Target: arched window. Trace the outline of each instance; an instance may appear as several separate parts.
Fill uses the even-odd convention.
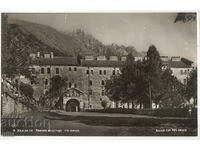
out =
[[[93,70],[91,70],[91,74],[93,74]]]
[[[186,69],[184,73],[187,74],[187,70]]]
[[[86,74],[89,74],[89,70],[86,70]]]
[[[31,70],[32,74],[35,74],[35,68],[32,68]]]
[[[45,85],[48,85],[48,79],[45,79]]]
[[[77,88],[77,84],[75,82],[74,87],[75,88]]]
[[[105,94],[104,90],[102,90],[102,96],[106,95]]]
[[[101,85],[105,85],[105,81],[103,79],[101,82]]]
[[[47,68],[47,72],[49,75],[51,71],[50,68]]]
[[[106,70],[104,70],[104,75],[106,75]]]
[[[139,76],[140,74],[140,72],[137,68],[136,72],[136,76]]]
[[[113,75],[115,75],[115,70],[113,70]]]
[[[181,76],[183,74],[183,70],[181,70]]]
[[[56,68],[56,74],[59,74],[59,68]]]
[[[102,70],[99,70],[99,74],[101,75],[102,74]]]
[[[90,80],[89,83],[90,86],[92,86],[92,80]]]
[[[188,84],[187,83],[187,80],[185,78],[184,80],[184,85]]]
[[[69,83],[69,87],[70,89],[72,85],[70,81]]]
[[[44,68],[41,68],[41,74],[44,74]]]

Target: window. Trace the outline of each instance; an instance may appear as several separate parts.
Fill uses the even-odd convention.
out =
[[[140,71],[138,70],[136,70],[136,76],[139,76],[140,75]]]
[[[113,70],[113,75],[115,75],[115,70]]]
[[[30,83],[31,83],[32,86],[34,83],[32,79]]]
[[[90,109],[92,109],[92,105],[91,104],[89,105]]]
[[[101,75],[102,74],[102,70],[99,70],[99,74]]]
[[[187,83],[187,80],[185,78],[184,80],[184,85],[188,84]]]
[[[105,81],[103,80],[102,79],[101,85],[105,85]]]
[[[120,74],[119,70],[117,70],[117,74]]]
[[[41,74],[44,74],[44,68],[41,68]]]
[[[45,85],[48,85],[48,79],[45,79]]]
[[[59,68],[56,68],[56,74],[59,74]]]
[[[92,80],[90,80],[89,83],[90,86],[92,86]]]
[[[89,70],[86,70],[86,74],[89,74]]]
[[[181,76],[183,74],[183,70],[181,70]]]
[[[104,75],[106,75],[106,70],[104,70]]]
[[[77,69],[78,68],[74,67],[74,71],[77,71]]]
[[[93,70],[91,70],[91,74],[93,74]]]
[[[50,68],[47,68],[47,73],[50,74]]]
[[[35,73],[35,68],[32,68],[31,71],[34,75]]]
[[[75,88],[77,88],[77,84],[75,82],[74,87]]]
[[[105,96],[105,92],[106,91],[102,90],[102,96]]]
[[[185,74],[187,74],[187,70],[185,70]]]
[[[89,95],[92,95],[93,91],[91,90],[89,90]]]
[[[69,87],[70,89],[72,85],[70,81],[69,83]]]
[[[69,67],[69,71],[71,71],[71,67]]]

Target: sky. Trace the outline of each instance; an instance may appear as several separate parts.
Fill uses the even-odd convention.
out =
[[[154,44],[161,55],[174,56],[179,56],[187,58],[191,60],[196,64],[197,60],[197,21],[182,23],[184,22],[180,22],[174,23],[176,17],[176,13],[69,13],[65,13],[31,14],[19,14],[10,14],[9,18],[17,19],[37,23],[44,24],[52,27],[60,31],[72,31],[78,29],[83,29],[87,33],[91,34],[100,41],[105,44],[110,44],[115,43],[119,45],[134,46],[137,51],[147,51],[150,45]]]

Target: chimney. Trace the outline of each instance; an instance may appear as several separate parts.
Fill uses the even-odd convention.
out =
[[[168,56],[160,56],[160,59],[163,61],[168,61],[169,60]]]
[[[111,61],[118,61],[118,57],[116,56],[110,56],[109,59]]]
[[[103,61],[107,59],[106,58],[105,56],[97,56],[97,60],[99,61]]]
[[[121,61],[126,61],[126,56],[122,56],[121,59]]]
[[[94,60],[94,56],[85,56],[85,60]]]
[[[180,56],[173,56],[172,58],[171,56],[171,61],[181,61],[181,60]]]
[[[134,61],[138,61],[138,60],[142,61],[143,58],[138,56],[133,58],[136,60]]]
[[[44,58],[50,58],[51,57],[50,54],[44,54]]]
[[[36,58],[36,54],[34,53],[30,53],[29,57],[30,55],[30,58],[34,58],[32,59]]]
[[[50,53],[50,58],[52,58],[53,60],[54,54],[53,56],[53,52]]]

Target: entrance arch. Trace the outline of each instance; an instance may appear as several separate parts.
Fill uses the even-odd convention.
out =
[[[66,106],[66,111],[69,112],[76,112],[80,111],[80,104],[78,100],[74,99],[71,99],[67,101]]]

